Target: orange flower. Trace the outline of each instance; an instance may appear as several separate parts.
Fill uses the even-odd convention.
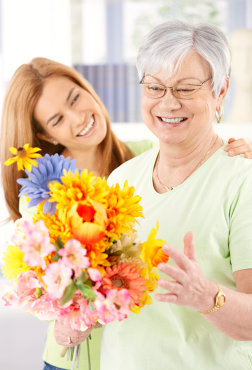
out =
[[[146,290],[146,283],[145,279],[141,275],[141,269],[139,269],[137,265],[128,263],[120,263],[111,267],[106,268],[106,271],[102,281],[102,285],[101,288],[105,290],[117,289],[128,289],[133,305],[139,304],[142,296]]]
[[[96,243],[100,241],[104,238],[107,219],[105,210],[103,206],[97,202],[88,199],[87,201],[80,202],[73,205],[68,213],[67,217],[69,220],[70,227],[72,228],[74,237],[79,240],[83,244]]]
[[[162,262],[165,263],[168,261],[169,257],[162,249],[162,245],[166,243],[166,242],[160,239],[155,239],[155,237],[157,233],[159,225],[157,221],[157,228],[152,228],[151,232],[150,233],[146,242],[142,243],[142,248],[141,257],[143,261],[147,263],[149,274],[153,267],[156,268],[158,264]]]

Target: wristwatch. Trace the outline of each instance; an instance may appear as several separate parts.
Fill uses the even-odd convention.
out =
[[[218,291],[215,297],[215,302],[214,306],[210,309],[206,311],[202,312],[199,313],[204,314],[208,314],[216,311],[224,305],[226,300],[226,297],[220,286],[216,286],[218,287]]]

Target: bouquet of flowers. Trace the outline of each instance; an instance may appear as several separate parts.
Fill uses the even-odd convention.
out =
[[[59,320],[70,325],[73,330],[84,330],[97,322],[108,323],[117,320],[124,320],[131,312],[138,313],[144,305],[151,304],[150,292],[154,291],[157,285],[158,274],[152,270],[161,262],[167,262],[168,256],[163,252],[161,246],[166,242],[155,238],[158,227],[152,229],[147,240],[143,242],[137,240],[137,233],[134,227],[138,217],[142,217],[141,197],[134,195],[134,187],[129,187],[126,181],[122,189],[117,185],[109,186],[105,178],[96,177],[86,170],[81,171],[76,168],[75,161],[57,154],[41,156],[38,152],[40,148],[31,148],[26,143],[21,149],[10,148],[11,153],[17,156],[6,161],[6,166],[16,161],[20,170],[24,169],[28,178],[17,179],[21,187],[19,195],[28,197],[28,207],[37,206],[32,220],[22,218],[16,221],[15,229],[4,255],[3,275],[13,282],[11,289],[3,297],[6,305],[17,306],[28,312],[36,314],[39,318]]]

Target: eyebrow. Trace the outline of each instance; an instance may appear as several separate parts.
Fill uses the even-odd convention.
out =
[[[71,88],[66,99],[66,102],[68,102],[75,88],[74,86],[73,88]],[[55,114],[47,120],[46,124],[48,125],[50,122],[51,121],[59,115],[59,113],[57,113]]]

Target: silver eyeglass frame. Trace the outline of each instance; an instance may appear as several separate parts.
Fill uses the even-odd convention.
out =
[[[183,97],[177,97],[175,93],[174,95],[174,91],[176,91],[176,87],[180,85],[180,83],[170,87],[171,86],[166,86],[162,84],[153,82],[153,83],[151,82],[147,83],[143,82],[143,80],[145,76],[143,76],[143,77],[139,83],[141,85],[157,85],[163,87],[163,95],[156,97],[150,95],[146,95],[149,97],[153,99],[158,99],[164,97],[168,89],[170,89],[172,94],[175,98],[182,99],[189,99],[191,98]],[[209,78],[201,83],[202,84],[183,84],[185,85],[198,87],[198,89],[197,89],[189,95],[187,96],[190,96],[197,92],[205,83],[212,79],[212,77]],[[183,85],[182,83],[181,85]]]

